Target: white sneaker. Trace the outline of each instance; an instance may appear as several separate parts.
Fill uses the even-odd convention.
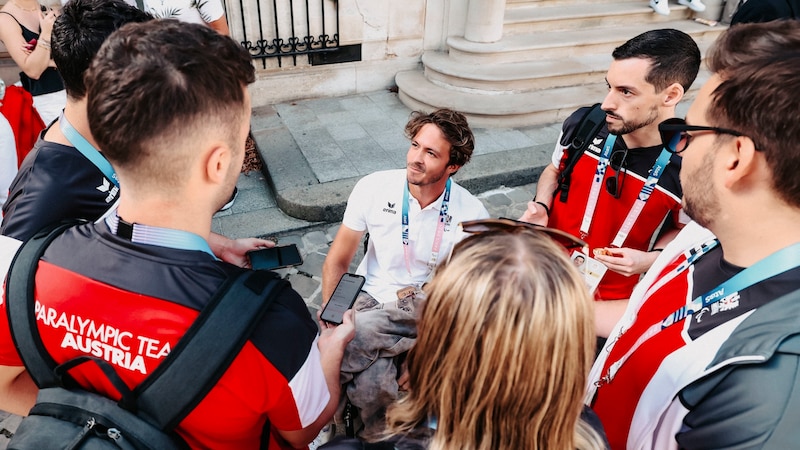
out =
[[[656,13],[662,15],[669,16],[670,11],[667,0],[650,0],[649,6],[653,8]],[[695,1],[700,1],[698,0],[692,0]]]
[[[678,3],[688,7],[694,11],[701,12],[705,11],[706,7],[701,0],[678,0]]]

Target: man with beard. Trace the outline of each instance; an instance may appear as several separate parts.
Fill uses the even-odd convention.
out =
[[[800,180],[795,173],[800,161],[800,125],[795,117],[800,105],[800,65],[800,25],[795,20],[732,26],[713,47],[707,60],[713,75],[703,87],[684,119],[671,119],[659,125],[665,146],[684,157],[680,177],[684,190],[683,207],[692,220],[664,250],[632,294],[629,307],[590,374],[587,401],[600,417],[613,449],[796,448],[800,438],[796,417],[800,416],[800,236]]]
[[[413,344],[416,333],[414,325],[414,306],[422,294],[421,287],[431,276],[436,265],[449,254],[454,244],[467,235],[457,227],[461,221],[486,218],[490,215],[479,200],[452,180],[451,176],[470,160],[474,146],[474,137],[463,114],[447,109],[440,109],[428,114],[414,112],[405,128],[406,137],[411,140],[405,169],[376,172],[365,177],[356,184],[349,198],[343,220],[323,265],[322,296],[324,302],[328,301],[342,275],[347,272],[365,233],[369,233],[366,253],[356,272],[367,278],[355,305],[359,329],[353,343],[348,346],[342,368],[345,378],[359,377],[359,388],[357,393],[353,383],[348,385],[347,394],[353,404],[359,407],[368,432],[378,431],[383,425],[383,409],[397,397],[398,384],[392,358],[401,354]],[[382,355],[377,362],[356,357],[360,351]],[[375,335],[387,337],[393,344],[390,352],[384,350],[384,341],[369,338]],[[367,352],[366,346],[374,348],[376,352]]]
[[[675,116],[675,108],[695,79],[700,66],[700,51],[690,36],[675,29],[659,29],[640,34],[614,50],[606,79],[609,91],[601,106],[606,115],[606,123],[593,138],[573,168],[568,193],[561,193],[560,173],[565,170],[570,156],[570,144],[588,108],[581,108],[566,119],[550,164],[545,168],[538,181],[536,195],[521,220],[558,229],[579,236],[588,242],[592,251],[585,256],[589,262],[599,261],[607,267],[596,289],[596,325],[598,336],[605,337],[624,311],[629,297],[641,274],[645,272],[682,225],[680,214],[681,189],[678,178],[681,161],[662,147],[657,127],[660,122]],[[595,279],[587,279],[587,283],[598,283]]]

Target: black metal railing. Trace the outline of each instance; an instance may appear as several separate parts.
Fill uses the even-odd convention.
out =
[[[284,59],[290,57],[293,65],[298,66],[298,56],[308,55],[310,64],[310,54],[334,51],[339,48],[339,21],[338,0],[228,0],[228,22],[238,19],[242,29],[232,30],[234,36],[250,53],[254,59],[260,59],[263,68],[267,68],[267,59],[276,58],[278,67],[283,67]],[[238,18],[232,18],[230,13],[238,5]]]

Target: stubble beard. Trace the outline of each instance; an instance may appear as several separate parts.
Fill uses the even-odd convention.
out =
[[[686,176],[685,184],[682,180],[684,186],[683,199],[683,206],[684,212],[696,222],[706,228],[711,228],[713,225],[714,218],[719,216],[721,210],[718,198],[715,192],[709,185],[712,179],[712,170],[715,153],[710,151],[703,158],[701,167],[697,168]]]
[[[623,118],[613,113],[610,114],[622,121],[622,124],[617,128],[612,128],[611,124],[608,127],[609,132],[616,135],[623,135],[628,134],[645,127],[655,122],[658,118],[658,108],[654,106],[650,109],[648,117],[643,120],[638,122],[632,121],[627,121]]]

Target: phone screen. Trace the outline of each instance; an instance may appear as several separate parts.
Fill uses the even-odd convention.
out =
[[[334,292],[322,312],[320,318],[327,322],[335,324],[341,324],[344,312],[352,307],[365,281],[363,276],[347,273],[345,273],[340,280]]]
[[[252,268],[268,270],[302,264],[303,260],[296,245],[293,244],[285,246],[279,246],[248,252]]]

